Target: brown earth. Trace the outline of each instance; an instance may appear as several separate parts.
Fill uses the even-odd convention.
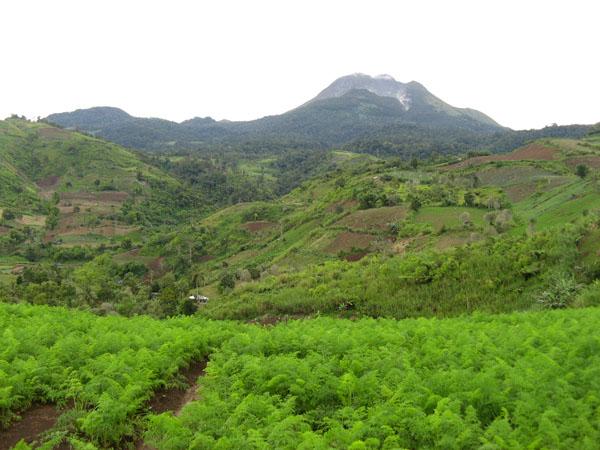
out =
[[[469,234],[461,233],[459,234],[447,234],[439,238],[435,245],[438,250],[444,250],[465,245],[476,241],[481,240],[482,236],[477,233],[471,233]]]
[[[8,234],[10,232],[10,228],[2,226],[0,226],[0,236],[5,235],[3,234]]]
[[[83,192],[64,192],[60,194],[61,200],[70,201],[89,201],[100,202],[121,203],[126,200],[129,195],[127,192],[117,191],[88,192]]]
[[[600,168],[600,156],[586,155],[588,156],[583,156],[572,158],[567,159],[565,162],[571,169],[575,169],[578,165],[585,165],[591,168],[598,169]]]
[[[369,253],[365,251],[361,251],[363,252],[359,252],[346,255],[342,258],[349,262],[353,262],[358,261],[363,258]]]
[[[149,410],[154,414],[160,414],[171,410],[175,415],[179,415],[184,406],[191,401],[197,400],[198,378],[204,375],[207,360],[192,362],[189,367],[179,372],[180,376],[184,378],[188,387],[184,389],[176,388],[163,388],[156,391],[148,403]]]
[[[517,184],[504,188],[504,191],[511,202],[518,202],[527,198],[531,195],[537,191],[537,187],[536,183],[523,183],[521,184]]]
[[[118,256],[120,257],[124,258],[122,259],[134,258],[138,256],[140,252],[141,249],[139,248],[134,248]]]
[[[136,227],[120,225],[100,225],[102,226],[92,227],[81,226],[72,228],[68,228],[64,230],[60,229],[57,235],[81,235],[94,234],[104,236],[117,236],[124,235],[136,230]]]
[[[36,184],[39,188],[46,189],[51,189],[55,188],[58,184],[60,180],[60,176],[49,176],[47,177],[37,181]]]
[[[523,200],[536,192],[547,192],[568,182],[569,178],[565,177],[554,176],[546,179],[546,182],[538,181],[540,182],[532,182],[516,184],[504,188],[505,193],[511,202],[517,202]]]
[[[40,227],[45,225],[46,217],[47,216],[39,215],[24,215],[22,216],[16,220],[16,222],[22,225],[31,226],[40,226]]]
[[[63,129],[52,127],[46,127],[38,129],[38,135],[42,138],[52,140],[61,140],[69,136],[69,131]]]
[[[340,206],[343,211],[347,211],[353,209],[358,206],[359,202],[356,200],[343,200],[345,201],[341,201],[333,203],[326,208],[326,211],[330,213],[334,213]]]
[[[360,249],[367,249],[376,238],[376,236],[370,234],[349,232],[341,232],[325,249],[326,252],[336,254],[340,252],[347,252],[352,251],[353,248]]]
[[[53,240],[62,236],[76,236],[97,235],[105,237],[120,236],[125,235],[136,230],[138,228],[136,227],[121,225],[103,225],[92,227],[71,225],[61,222],[58,228],[45,234],[43,240],[47,243],[53,241]]]
[[[544,146],[540,144],[533,143],[509,153],[475,157],[467,159],[463,161],[446,166],[444,169],[449,170],[459,169],[468,167],[481,165],[489,162],[502,161],[538,160],[545,161],[554,160],[559,153],[559,149]]]
[[[404,219],[407,213],[406,208],[401,206],[395,206],[393,207],[382,207],[356,211],[344,217],[335,224],[339,226],[345,226],[353,229],[372,230],[385,230],[389,224]]]
[[[18,443],[23,438],[27,443],[31,443],[38,439],[42,433],[54,427],[59,417],[64,412],[51,405],[37,405],[19,414],[22,418],[5,430],[0,430],[0,450],[8,450]],[[198,380],[205,372],[207,360],[193,362],[179,373],[188,388],[163,388],[156,391],[148,403],[148,409],[156,415],[171,410],[175,415],[179,415],[184,406],[193,400],[197,400]],[[137,448],[149,448],[142,443],[138,443]]]
[[[160,414],[169,411],[173,412],[174,415],[178,416],[185,405],[192,401],[198,400],[198,378],[204,375],[207,360],[192,362],[189,367],[181,371],[180,374],[185,380],[188,387],[184,389],[174,388],[164,388],[156,391],[148,403],[148,408],[152,414]],[[152,448],[140,439],[135,444],[136,450],[151,450]]]
[[[21,417],[20,421],[14,422],[7,430],[0,430],[0,450],[7,450],[13,447],[23,438],[27,443],[31,443],[38,439],[41,434],[55,426],[58,418],[63,412],[52,405],[37,405],[19,414]]]
[[[247,222],[241,225],[242,228],[252,233],[257,233],[261,231],[274,228],[277,224],[277,223],[266,221],[250,221],[252,222]]]
[[[96,194],[97,199],[102,202],[123,202],[127,199],[129,195],[127,192],[119,191],[104,191]]]
[[[25,269],[25,265],[19,264],[17,265],[16,265],[12,268],[11,273],[13,275],[18,275],[23,273]]]
[[[166,266],[164,257],[158,257],[146,264],[149,270],[145,277],[146,280],[149,280],[151,276],[158,278],[165,274],[168,268]]]

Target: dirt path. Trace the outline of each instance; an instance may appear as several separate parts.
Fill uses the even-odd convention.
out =
[[[185,389],[170,388],[166,389],[159,389],[150,400],[148,404],[150,411],[155,414],[159,414],[164,412],[171,411],[178,415],[182,408],[189,402],[196,399],[196,392],[198,388],[197,379],[203,375],[206,367],[207,361],[201,361],[193,362],[189,367],[179,372],[185,379],[189,387]]]
[[[20,413],[21,419],[11,424],[8,429],[0,430],[0,450],[8,450],[14,446],[23,438],[28,444],[37,440],[42,433],[54,427],[60,415],[64,412],[52,405],[37,405],[25,411]],[[186,389],[169,388],[157,390],[148,405],[149,410],[155,414],[172,411],[175,415],[179,415],[184,406],[189,402],[197,399],[198,378],[202,376],[206,367],[207,360],[195,362],[180,372],[188,385]],[[139,440],[136,444],[136,449],[141,450],[152,449]],[[64,448],[69,448],[68,444]]]
[[[204,360],[194,362],[187,368],[179,372],[185,379],[188,386],[186,389],[169,388],[157,390],[148,403],[149,410],[154,414],[160,414],[168,411],[172,411],[177,416],[181,413],[182,409],[190,402],[198,399],[197,391],[199,386],[197,379],[203,375],[208,361]],[[141,440],[135,444],[136,450],[149,450],[153,449]]]
[[[0,430],[0,450],[7,450],[11,448],[15,445],[22,439],[29,443],[34,441],[44,432],[54,427],[58,418],[63,413],[52,405],[37,405],[24,412],[20,413],[21,419],[11,424],[9,428],[5,430]]]

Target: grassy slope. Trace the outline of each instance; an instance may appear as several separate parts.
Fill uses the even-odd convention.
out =
[[[15,119],[8,119],[0,123],[0,209],[10,208],[16,215],[16,219],[5,224],[14,229],[27,224],[39,229],[43,226],[53,195],[59,195],[59,222],[57,228],[46,235],[45,239],[60,242],[64,245],[97,245],[107,242],[107,238],[132,232],[133,228],[106,217],[118,214],[125,200],[129,199],[138,204],[158,198],[163,201],[180,188],[181,183],[158,169],[143,162],[136,154],[117,145],[74,132],[55,128],[43,123],[36,123]]]
[[[144,189],[144,184],[135,179],[138,172],[146,179],[162,180],[168,183],[176,182],[160,171],[142,162],[137,155],[117,145],[85,135],[56,128],[43,123],[36,123],[10,119],[0,122],[0,142],[1,156],[7,163],[6,169],[16,171],[26,184],[38,183],[50,177],[60,177],[60,181],[55,188],[60,192],[75,191],[98,191],[95,181],[99,180],[101,185],[113,185],[115,190],[131,192],[137,187]]]
[[[298,312],[305,307],[314,312],[331,310],[330,295],[320,299],[308,294],[309,286],[290,290],[287,280],[310,279],[318,270],[310,266],[338,260],[337,251],[332,251],[332,244],[340,244],[335,238],[342,235],[348,241],[365,242],[364,233],[374,236],[367,249],[355,248],[355,252],[383,253],[400,258],[432,248],[445,249],[481,240],[492,231],[483,218],[490,209],[459,206],[444,206],[434,200],[427,200],[439,186],[443,186],[461,201],[465,191],[475,192],[479,201],[494,196],[507,198],[506,192],[517,185],[534,185],[533,189],[509,206],[510,220],[505,234],[521,240],[525,232],[532,229],[541,232],[552,230],[600,209],[598,182],[593,172],[583,180],[576,176],[568,161],[583,155],[596,155],[600,160],[600,146],[594,141],[547,140],[539,144],[556,149],[555,159],[546,161],[527,158],[489,163],[450,171],[429,169],[413,171],[399,170],[377,162],[356,171],[343,171],[340,175],[321,178],[308,183],[285,197],[278,204],[241,205],[224,210],[203,223],[223,237],[230,236],[228,249],[214,248],[213,260],[199,265],[197,270],[203,273],[209,285],[204,289],[216,298],[220,297],[213,284],[224,271],[235,272],[247,267],[260,267],[264,270],[262,282],[240,281],[234,292],[210,305],[209,311],[221,311],[215,316],[235,317],[235,310],[245,317],[255,317],[267,313],[281,314]],[[360,211],[354,194],[366,186],[399,198],[399,208],[405,208],[404,229],[417,226],[415,233],[393,239],[381,207]],[[259,214],[252,217],[272,224],[259,233],[244,232],[244,224],[253,208],[272,211],[264,216]],[[421,193],[425,205],[416,213],[408,211],[407,196],[411,193]],[[270,307],[281,290],[281,297],[294,297],[298,300],[281,309]],[[467,187],[474,174],[481,178],[477,188]],[[357,269],[347,278],[365,279],[366,274]],[[466,212],[473,225],[466,230],[461,222]],[[376,274],[382,262],[368,262]],[[333,266],[322,271],[326,279],[328,271],[339,270]],[[529,308],[534,301],[532,297],[522,305]],[[340,298],[334,300],[343,305],[347,299]],[[379,217],[371,224],[368,217]],[[270,274],[276,275],[274,280],[267,278]],[[359,220],[349,220],[357,214]],[[223,270],[223,262],[229,265]],[[345,179],[343,186],[338,182]]]

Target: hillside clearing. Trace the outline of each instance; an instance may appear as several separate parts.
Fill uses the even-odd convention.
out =
[[[356,211],[351,213],[334,224],[337,226],[347,227],[351,229],[362,230],[385,230],[389,224],[403,220],[407,214],[406,208],[402,206],[396,206],[392,207],[384,207],[361,210]]]

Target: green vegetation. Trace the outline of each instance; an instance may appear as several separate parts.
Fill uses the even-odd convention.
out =
[[[13,419],[12,412],[33,402],[51,401],[70,405],[56,427],[45,435],[49,446],[66,439],[77,445],[88,441],[99,447],[124,448],[142,433],[146,442],[159,449],[220,448],[478,448],[594,448],[600,436],[596,418],[599,362],[595,332],[600,321],[600,309],[592,309],[498,315],[481,315],[443,320],[338,320],[325,318],[289,322],[270,328],[189,318],[158,321],[147,318],[104,318],[59,308],[0,305],[1,343],[0,415],[5,423]],[[154,416],[146,407],[154,389],[177,382],[177,369],[208,355],[210,359],[198,400],[189,403],[178,417],[168,413]]]
[[[577,245],[585,231],[581,229],[564,229],[559,232],[540,233],[530,238],[499,238],[442,253],[428,251],[402,257],[372,257],[356,263],[343,261],[329,262],[294,273],[268,277],[264,281],[246,284],[202,309],[202,314],[215,318],[253,318],[268,315],[282,316],[320,313],[393,317],[400,319],[408,317],[431,316],[447,317],[475,311],[500,312],[538,308],[537,297],[541,291],[552,285],[558,277],[575,276],[582,280],[592,278],[595,274],[580,270],[574,273],[579,255]]]
[[[136,448],[142,440],[158,449],[249,448],[593,448],[598,440],[596,395],[599,363],[594,332],[600,320],[600,208],[600,142],[594,133],[583,139],[544,139],[509,153],[402,159],[377,157],[343,150],[260,149],[246,146],[248,153],[232,148],[218,156],[200,151],[145,156],[87,135],[11,118],[0,126],[0,227],[0,429],[14,426],[22,412],[41,404],[61,405],[65,412],[51,430],[40,437],[46,450],[66,440],[75,448]],[[178,414],[153,414],[152,402],[159,389],[184,385],[183,367],[210,359],[199,397]]]
[[[575,283],[586,285],[594,280],[594,268],[581,268],[582,254],[579,243],[595,232],[600,202],[599,181],[593,171],[582,179],[573,171],[581,159],[591,166],[600,160],[600,148],[591,140],[546,140],[505,155],[474,156],[458,162],[383,160],[340,151],[330,152],[313,172],[318,174],[284,196],[268,200],[239,203],[176,225],[146,225],[142,228],[117,221],[104,223],[93,210],[76,213],[93,226],[84,236],[64,226],[64,197],[50,198],[43,231],[37,225],[18,226],[15,218],[4,221],[12,226],[0,238],[5,253],[28,261],[3,270],[5,282],[0,294],[6,301],[71,306],[106,314],[134,315],[144,313],[159,317],[195,313],[196,307],[187,300],[191,294],[205,294],[212,300],[197,313],[214,318],[270,320],[277,317],[319,314],[385,316],[399,318],[421,316],[451,316],[473,311],[502,312],[540,308],[539,293],[551,290],[554,279],[574,277]],[[174,180],[189,178],[187,186],[218,202],[222,193],[210,179],[215,165],[191,155],[154,157],[147,160],[174,175]],[[275,196],[278,171],[271,166],[272,160],[260,159],[242,169],[263,176],[264,184],[273,188],[268,195]],[[248,188],[249,200],[263,195]],[[35,224],[34,216],[23,216],[20,221]],[[172,203],[173,210],[187,211]],[[127,210],[129,199],[120,208]]]
[[[212,356],[200,401],[191,403],[178,418],[168,414],[151,418],[146,438],[158,448],[184,449],[191,448],[384,448],[594,448],[600,433],[596,416],[598,405],[598,340],[595,336],[600,310],[593,310],[499,316],[477,316],[452,320],[378,321],[364,319],[356,322],[322,319],[292,322],[269,329],[252,328],[226,342],[217,354]]]
[[[0,358],[0,421],[4,426],[16,418],[14,413],[35,403],[44,402],[72,405],[62,427],[50,437],[56,445],[74,427],[80,435],[103,447],[117,444],[137,432],[134,417],[144,411],[146,402],[156,388],[177,383],[177,371],[192,361],[205,358],[213,347],[231,335],[235,327],[224,324],[199,323],[184,319],[161,323],[144,317],[126,321],[121,318],[99,318],[91,314],[70,312],[66,309],[0,305],[1,353]]]

